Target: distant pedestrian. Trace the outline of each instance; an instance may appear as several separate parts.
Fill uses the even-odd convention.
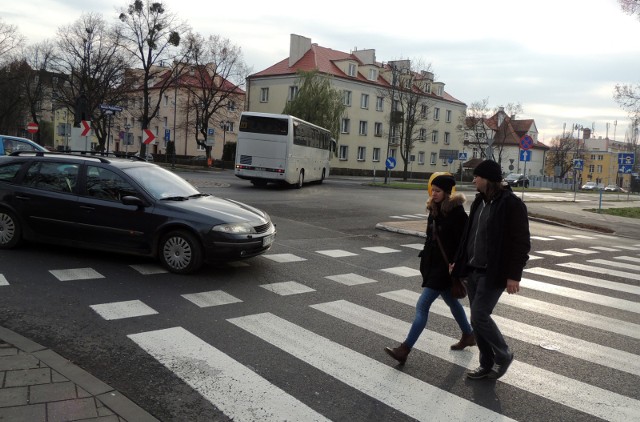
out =
[[[526,205],[502,181],[502,171],[499,164],[491,160],[485,160],[475,168],[473,181],[478,193],[470,208],[469,218],[452,273],[455,276],[467,276],[467,286],[471,309],[471,322],[479,351],[480,367],[467,373],[469,379],[480,379],[484,378],[497,379],[504,375],[514,359],[514,355],[491,316],[492,312],[504,290],[511,294],[518,293],[522,273],[527,261],[530,248],[530,234]]]
[[[463,307],[459,301],[451,295],[451,280],[449,266],[455,255],[468,217],[463,207],[465,200],[464,195],[452,193],[455,183],[454,177],[446,172],[432,179],[430,186],[430,196],[426,205],[428,215],[425,246],[420,253],[420,269],[423,279],[423,290],[416,306],[416,315],[405,341],[396,348],[384,348],[388,354],[402,364],[406,361],[409,353],[426,326],[431,305],[440,295],[449,307],[462,332],[462,336],[459,342],[450,347],[454,350],[461,350],[468,346],[475,345],[474,336]],[[446,260],[436,239],[438,238],[446,255]]]

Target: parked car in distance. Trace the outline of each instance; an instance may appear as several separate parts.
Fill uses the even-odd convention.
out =
[[[154,158],[152,154],[147,152],[143,158],[147,161],[149,162],[153,162],[154,160]],[[137,153],[133,156],[140,158],[141,156],[141,154],[139,153]]]
[[[116,158],[65,153],[19,151],[9,156],[0,156],[0,249],[13,249],[23,241],[29,241],[154,257],[170,272],[185,274],[195,272],[206,262],[234,261],[262,254],[270,248],[276,236],[276,229],[265,212],[237,201],[220,198],[201,192],[181,177],[155,164],[132,158]]]
[[[46,148],[28,139],[19,137],[4,135],[0,135],[0,155],[8,155],[15,151],[47,151]]]
[[[523,174],[511,173],[510,174],[506,176],[505,181],[511,186],[517,187],[518,186],[523,186],[527,188],[529,187],[529,181],[527,177]]]
[[[599,184],[595,182],[591,181],[590,181],[581,186],[581,190],[587,190],[591,191],[598,190],[602,190],[604,189],[604,185],[603,184]]]
[[[604,191],[613,192],[624,192],[624,189],[615,184],[610,184],[606,186],[605,185]]]

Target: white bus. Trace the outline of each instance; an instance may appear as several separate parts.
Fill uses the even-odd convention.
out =
[[[290,115],[250,112],[243,112],[240,121],[236,149],[235,174],[238,178],[249,180],[256,186],[263,186],[270,182],[288,183],[299,188],[306,182],[316,181],[321,183],[329,174],[331,154],[335,149],[335,141],[328,130]]]

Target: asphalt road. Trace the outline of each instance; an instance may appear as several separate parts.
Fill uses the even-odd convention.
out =
[[[640,358],[640,240],[536,222],[531,223],[533,249],[520,295],[503,297],[494,314],[515,353],[516,363],[499,382],[469,381],[464,376],[465,369],[477,366],[477,348],[461,352],[448,351],[460,333],[441,300],[434,304],[426,331],[404,367],[396,367],[382,349],[402,341],[412,319],[421,281],[417,271],[421,238],[374,229],[377,222],[424,217],[425,192],[370,188],[355,180],[335,179],[299,190],[276,187],[256,188],[225,173],[182,173],[205,192],[246,202],[266,210],[278,226],[278,238],[268,254],[238,264],[209,267],[188,278],[162,272],[154,261],[117,255],[33,245],[13,251],[0,251],[0,272],[9,283],[0,286],[0,324],[49,347],[108,383],[158,418],[165,421],[258,420],[487,420],[554,421],[637,420],[640,410]],[[69,269],[85,269],[75,278],[70,275]]]

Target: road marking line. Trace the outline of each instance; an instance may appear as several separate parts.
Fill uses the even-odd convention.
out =
[[[4,275],[0,274],[0,286],[8,286],[9,284],[9,283]]]
[[[179,326],[173,328],[128,335],[130,339],[199,393],[231,419],[241,422],[263,420],[327,421],[326,418],[224,353]]]
[[[83,280],[91,279],[95,279],[106,278],[96,271],[91,268],[76,268],[78,269],[54,270],[50,270],[49,272],[60,281]]]
[[[400,250],[390,248],[386,247],[363,247],[361,249],[377,253],[384,254],[390,253],[401,252]]]
[[[180,295],[185,299],[193,303],[200,308],[218,306],[242,302],[243,301],[221,290],[217,290],[213,291],[203,292]]]
[[[604,268],[576,263],[563,263],[558,265],[564,267],[598,273],[601,274],[613,276],[622,277],[633,280],[640,280],[640,275],[636,272],[634,273]],[[613,262],[609,265],[615,265],[621,267],[627,266],[631,265],[633,267],[640,268],[631,264],[617,263],[612,261],[598,260],[591,260],[587,262],[594,262],[602,264],[606,262]]]
[[[550,400],[609,421],[625,422],[636,419],[640,411],[640,401],[600,388],[515,360],[508,373],[497,381],[508,384]],[[312,305],[313,308],[359,327],[399,342],[403,341],[410,327],[408,323],[346,301],[341,301]],[[426,329],[413,347],[439,358],[467,368],[477,367],[478,357],[477,347],[458,351],[451,351],[449,346],[454,339]],[[430,420],[445,420],[432,415],[433,408],[428,413]]]
[[[91,305],[89,307],[106,320],[113,320],[159,314],[153,309],[139,300],[132,300],[130,301],[125,301]]]
[[[640,303],[638,303],[627,300],[608,297],[576,289],[540,282],[534,280],[522,278],[520,283],[521,287],[527,288],[577,300],[609,307],[636,313],[640,313]]]
[[[409,267],[401,266],[399,267],[395,267],[384,269],[380,270],[386,272],[403,277],[410,277],[417,276],[421,275],[420,271]]]
[[[335,258],[342,257],[355,256],[359,255],[357,254],[343,250],[335,249],[333,250],[320,250],[315,252],[321,254],[331,257]]]
[[[283,254],[266,254],[260,255],[263,257],[279,263],[285,263],[305,261],[307,260],[305,259],[292,254],[285,253]]]
[[[592,249],[594,249],[607,252],[615,252],[620,251],[619,249],[611,248],[612,247],[598,246],[591,246]]]
[[[594,254],[599,253],[596,251],[578,248],[570,248],[568,249],[563,249],[570,252],[571,252],[583,254],[587,255],[588,254]]]
[[[300,283],[293,281],[289,281],[287,282],[280,282],[260,285],[260,287],[277,294],[283,296],[306,293],[315,292],[316,290]]]
[[[353,273],[345,274],[330,276],[326,276],[325,278],[335,281],[342,284],[350,286],[377,282],[377,280],[372,279],[361,276]]]
[[[535,267],[528,269],[524,269],[524,272],[563,280],[607,289],[636,294],[640,294],[640,286],[635,286],[624,283],[613,282],[599,278],[595,278],[550,269],[541,267]]]
[[[536,253],[546,255],[552,256],[559,257],[571,256],[571,254],[563,252],[556,251],[550,250],[536,250]]]
[[[376,399],[397,410],[418,420],[429,421],[437,420],[458,421],[479,420],[484,421],[511,420],[502,415],[440,389],[395,369],[391,366],[381,363],[274,315],[269,313],[264,313],[230,319],[228,321],[342,382]]]

